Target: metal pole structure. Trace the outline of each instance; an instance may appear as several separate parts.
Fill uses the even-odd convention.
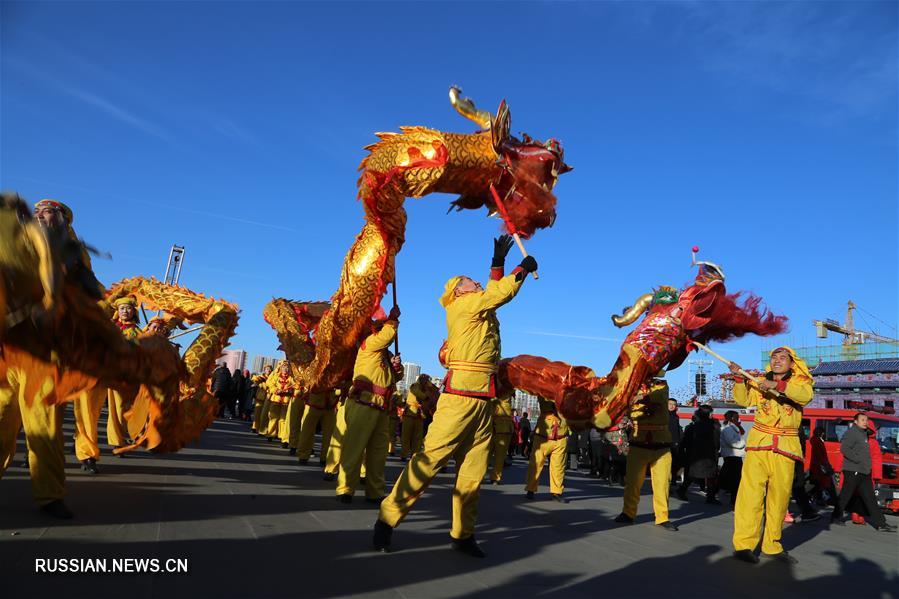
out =
[[[164,284],[171,285],[178,285],[183,265],[185,251],[185,247],[173,244],[170,251],[163,280]],[[156,316],[160,316],[163,312],[160,310],[156,312]]]

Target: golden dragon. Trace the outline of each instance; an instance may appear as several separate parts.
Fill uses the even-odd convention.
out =
[[[209,376],[217,360],[233,335],[238,321],[238,306],[220,299],[210,298],[182,287],[165,284],[153,278],[134,277],[114,284],[107,292],[107,302],[111,305],[116,299],[131,295],[146,309],[164,311],[170,329],[171,323],[204,324],[197,337],[184,352],[182,359],[184,370],[180,379],[177,393],[166,394],[150,387],[143,387],[126,417],[129,421],[129,430],[133,431],[133,444],[115,451],[128,451],[140,446],[159,452],[176,451],[199,436],[214,420],[218,407],[217,402],[208,389]]]
[[[552,192],[559,175],[571,169],[564,162],[562,146],[553,138],[544,143],[523,135],[521,140],[510,134],[510,112],[504,100],[495,115],[477,109],[472,101],[461,96],[461,90],[452,86],[449,96],[454,109],[480,126],[480,130],[470,134],[444,132],[424,127],[400,127],[400,133],[375,133],[379,141],[364,148],[370,153],[361,161],[357,198],[364,204],[365,224],[345,257],[337,290],[328,304],[274,300],[264,308],[264,317],[275,328],[296,378],[308,390],[316,392],[336,387],[351,374],[357,348],[389,283],[395,280],[394,261],[404,242],[407,217],[404,205],[406,197],[419,198],[434,192],[459,194],[452,206],[459,210],[486,207],[490,213],[502,212],[507,230],[525,237],[554,223],[556,199]],[[494,198],[502,198],[500,206]]]

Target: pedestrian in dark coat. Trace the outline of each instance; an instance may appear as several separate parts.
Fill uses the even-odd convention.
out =
[[[233,408],[229,403],[229,399],[231,391],[232,379],[230,371],[225,364],[220,364],[212,374],[211,383],[211,390],[214,397],[218,400],[219,406],[219,417],[224,417],[226,408],[228,408],[230,413],[230,417],[235,416]]]

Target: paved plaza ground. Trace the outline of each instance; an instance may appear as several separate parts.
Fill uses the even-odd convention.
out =
[[[85,475],[69,454],[67,502],[77,518],[60,522],[38,513],[31,499],[29,478],[20,453],[0,484],[0,583],[6,598],[71,597],[175,598],[180,597],[519,597],[738,597],[892,597],[899,594],[899,535],[878,533],[869,526],[828,527],[827,520],[786,526],[783,544],[801,561],[793,568],[780,563],[744,564],[731,558],[732,511],[706,504],[698,493],[687,503],[672,497],[672,518],[681,528],[676,534],[653,525],[647,482],[636,525],[622,527],[611,521],[620,512],[622,491],[570,470],[566,478],[567,505],[551,502],[545,485],[534,502],[525,500],[523,486],[526,463],[520,458],[505,471],[505,485],[482,487],[478,537],[489,557],[480,561],[449,550],[448,536],[453,468],[441,475],[394,535],[394,553],[383,555],[370,551],[371,527],[378,512],[357,494],[355,503],[345,507],[334,499],[334,483],[323,482],[315,460],[303,468],[279,446],[257,437],[240,421],[217,421],[196,444],[170,456],[136,452],[121,460],[104,452],[99,476]],[[35,558],[188,558],[188,574],[34,574]],[[403,464],[392,458],[388,463],[388,482],[395,480]]]

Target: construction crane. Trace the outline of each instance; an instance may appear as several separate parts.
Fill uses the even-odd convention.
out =
[[[844,335],[843,346],[861,345],[869,341],[888,343],[899,343],[899,340],[887,337],[868,331],[857,330],[854,325],[853,312],[856,308],[855,304],[849,299],[847,310],[846,322],[842,325],[837,321],[832,319],[818,320],[813,321],[816,328],[816,336],[819,338],[826,338],[828,331],[835,332]]]

